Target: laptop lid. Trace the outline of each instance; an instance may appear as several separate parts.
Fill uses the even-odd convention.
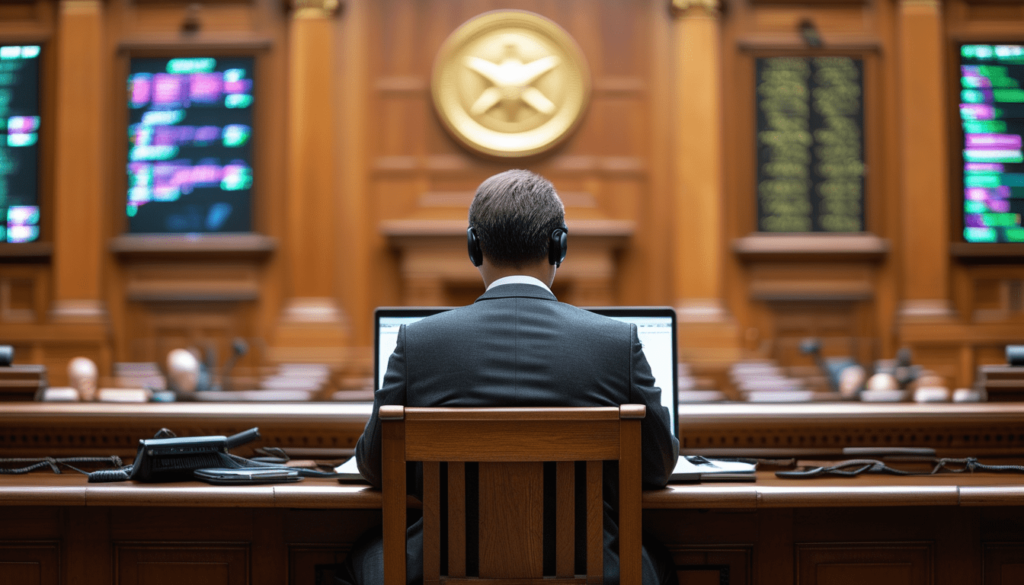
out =
[[[670,307],[584,307],[588,310],[621,321],[636,324],[639,338],[655,379],[655,384],[662,389],[662,404],[674,415],[670,417],[671,432],[678,438],[677,343],[675,310]],[[375,390],[382,386],[389,359],[397,344],[397,338],[400,327],[451,309],[450,307],[384,307],[376,309],[374,314],[375,324],[374,371]]]
[[[381,388],[390,357],[397,345],[397,337],[401,326],[413,323],[422,319],[451,309],[451,307],[378,307],[374,313],[374,329],[375,333],[374,354],[374,390]]]
[[[584,307],[585,309],[616,320],[636,324],[639,339],[655,380],[655,385],[662,390],[661,398],[662,404],[669,410],[671,431],[678,439],[678,375],[677,326],[675,309],[669,307],[626,306],[628,307]]]

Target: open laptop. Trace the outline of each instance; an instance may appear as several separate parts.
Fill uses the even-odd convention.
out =
[[[639,338],[644,348],[645,355],[651,367],[656,386],[663,389],[661,402],[672,413],[678,413],[677,373],[676,320],[675,311],[670,307],[595,307],[586,309],[613,319],[636,324]],[[397,336],[401,326],[413,323],[428,316],[452,309],[445,307],[419,308],[395,308],[378,308],[375,312],[375,366],[374,377],[376,390],[382,386],[389,359],[397,344]],[[671,416],[671,432],[678,437],[678,416]]]
[[[635,324],[656,384],[662,391],[662,403],[671,413],[670,420],[671,432],[678,437],[677,338],[675,310],[670,307],[596,307],[585,309],[616,320]],[[401,326],[410,324],[432,315],[452,309],[447,307],[414,308],[406,307],[385,307],[375,310],[375,342],[374,371],[375,389],[381,388],[390,357],[396,347],[398,334]],[[699,480],[699,477],[692,477],[694,466],[681,457],[676,470],[689,475],[673,475],[673,481]],[[354,457],[338,468],[338,472],[355,471]]]

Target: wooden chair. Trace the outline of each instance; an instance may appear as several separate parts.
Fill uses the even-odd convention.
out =
[[[383,516],[385,585],[404,585],[406,580],[406,461],[423,462],[424,584],[465,585],[487,581],[523,584],[543,578],[543,462],[556,462],[556,576],[542,580],[545,585],[603,584],[602,460],[619,461],[619,508],[620,582],[625,585],[641,584],[641,447],[640,422],[646,413],[643,404],[600,408],[410,408],[384,405],[379,411],[383,426]],[[466,576],[465,462],[479,462],[479,579]],[[586,576],[575,576],[575,489],[575,461],[586,461]],[[440,462],[448,462],[448,576],[440,576]]]

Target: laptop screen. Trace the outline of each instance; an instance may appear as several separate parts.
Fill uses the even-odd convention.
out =
[[[637,324],[638,336],[658,387],[662,389],[662,403],[670,413],[677,413],[670,420],[672,433],[677,436],[678,413],[677,396],[677,359],[675,325],[675,314],[673,309],[660,307],[603,307],[586,309],[619,321]],[[375,378],[376,388],[381,388],[390,357],[396,347],[398,333],[401,326],[415,322],[425,317],[451,309],[447,308],[379,308],[376,312]]]

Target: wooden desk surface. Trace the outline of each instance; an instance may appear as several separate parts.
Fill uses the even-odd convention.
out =
[[[644,492],[644,509],[729,509],[916,506],[1024,506],[1024,475],[973,474],[918,477],[869,476],[804,480],[786,480],[775,478],[772,472],[759,472],[756,483],[732,484],[672,485],[663,490]],[[84,476],[68,473],[59,475],[38,472],[19,476],[0,476],[0,506],[150,506],[173,507],[362,509],[380,509],[381,493],[364,485],[343,485],[334,480],[306,478],[301,483],[252,486],[213,486],[196,482],[164,484],[140,484],[132,482],[89,484]]]

